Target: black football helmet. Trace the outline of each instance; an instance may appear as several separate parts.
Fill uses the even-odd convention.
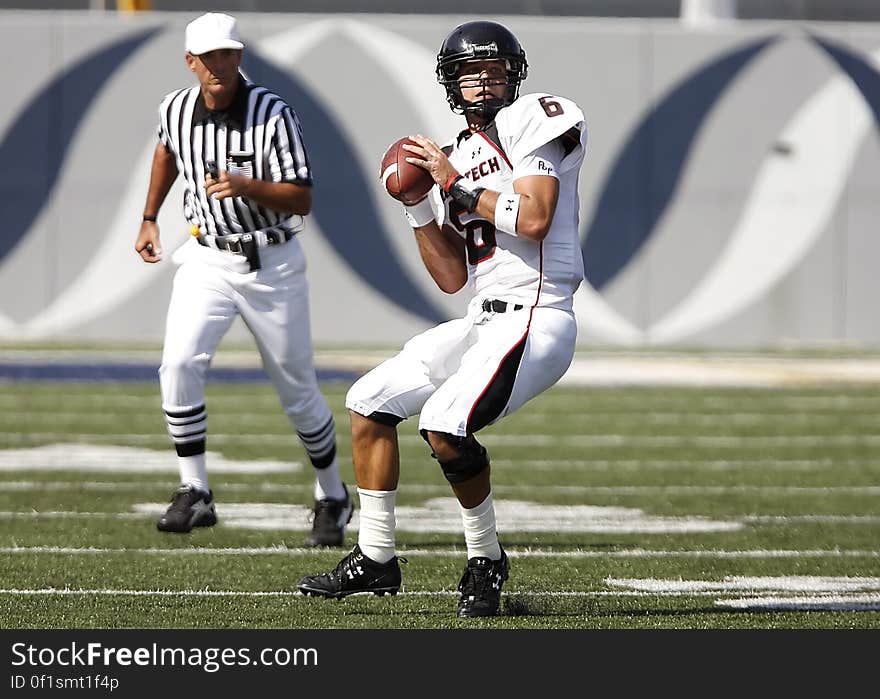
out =
[[[458,26],[444,39],[437,57],[436,75],[439,83],[445,87],[449,104],[455,113],[472,113],[484,119],[492,119],[499,110],[517,99],[521,82],[527,77],[528,66],[525,52],[512,32],[501,24],[490,21],[471,21]],[[493,99],[470,103],[463,99],[458,80],[460,69],[463,63],[470,60],[502,59],[506,61],[507,71],[505,96],[501,99]]]

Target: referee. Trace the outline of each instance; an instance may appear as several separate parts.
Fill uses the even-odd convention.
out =
[[[194,527],[214,525],[217,519],[206,463],[207,413],[205,399],[206,373],[222,338],[239,314],[254,336],[265,370],[278,391],[280,401],[315,469],[314,518],[307,546],[341,546],[354,507],[339,472],[336,454],[336,434],[332,414],[317,385],[312,354],[305,258],[297,237],[312,206],[312,175],[296,114],[280,97],[246,79],[239,71],[243,47],[233,16],[209,12],[187,24],[185,42],[186,62],[199,84],[169,93],[159,107],[158,135],[142,222],[134,248],[145,262],[154,263],[162,259],[157,215],[175,179],[182,173],[184,184],[183,214],[193,236],[171,257],[178,267],[168,308],[160,378],[163,408],[169,433],[178,455],[180,486],[156,526],[164,532],[189,532]]]

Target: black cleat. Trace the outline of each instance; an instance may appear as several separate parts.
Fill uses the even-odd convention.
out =
[[[344,501],[328,499],[316,500],[314,505],[312,531],[305,541],[306,547],[331,546],[342,546],[344,539],[346,525],[350,522],[354,508],[346,487],[346,496]]]
[[[509,565],[507,556],[502,548],[501,559],[496,561],[486,557],[473,557],[468,560],[464,573],[458,585],[458,590],[462,593],[458,604],[457,613],[458,617],[472,617],[495,616],[499,613],[501,591],[503,583],[508,579]]]
[[[170,505],[164,514],[157,522],[157,528],[161,531],[180,533],[190,532],[194,527],[206,527],[215,525],[217,521],[212,491],[206,493],[195,488],[191,485],[182,485],[175,491]]]
[[[306,576],[299,581],[297,586],[303,595],[340,599],[351,594],[362,593],[371,593],[381,596],[387,593],[395,596],[400,588],[402,578],[397,555],[384,564],[374,561],[363,554],[357,543],[351,552],[342,559],[334,570],[325,574]]]

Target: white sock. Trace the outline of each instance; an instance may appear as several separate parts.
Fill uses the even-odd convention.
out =
[[[314,498],[317,500],[327,499],[340,500],[345,500],[346,496],[346,491],[339,472],[338,460],[334,458],[331,464],[325,468],[321,469],[314,469],[316,479],[314,490]]]
[[[362,552],[369,558],[380,563],[385,563],[395,556],[395,529],[396,525],[395,508],[396,490],[390,491],[367,490],[358,488],[359,502],[359,526],[358,543]]]
[[[181,480],[181,484],[190,484],[195,488],[205,492],[209,492],[208,478],[206,466],[206,455],[203,451],[203,453],[190,456],[178,456],[178,462]]]
[[[475,508],[467,509],[460,506],[468,558],[472,558],[478,556],[487,557],[493,560],[499,560],[501,556],[501,551],[496,532],[496,521],[493,501],[491,491],[484,501]]]

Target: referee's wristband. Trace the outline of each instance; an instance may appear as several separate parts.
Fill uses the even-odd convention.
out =
[[[444,189],[451,198],[471,213],[475,212],[480,195],[486,190],[482,187],[475,186],[468,180],[460,175],[450,177],[444,185]]]
[[[157,220],[157,216],[143,215],[142,220],[144,222],[156,222]]]

